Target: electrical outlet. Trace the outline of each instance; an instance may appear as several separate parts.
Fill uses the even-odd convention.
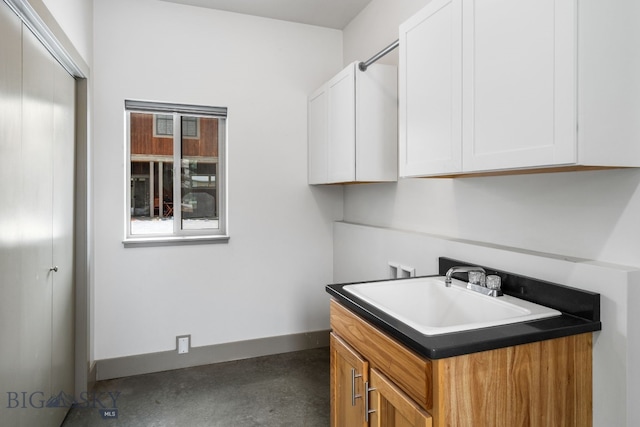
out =
[[[176,336],[178,354],[185,354],[189,352],[190,346],[190,335],[187,335],[183,336]]]
[[[389,270],[389,275],[390,279],[395,279],[399,277],[399,269],[400,265],[397,263],[393,262],[389,261],[391,262],[388,262]]]
[[[400,277],[404,278],[415,277],[416,273],[415,272],[415,268],[407,266],[402,266],[402,264],[399,268]]]

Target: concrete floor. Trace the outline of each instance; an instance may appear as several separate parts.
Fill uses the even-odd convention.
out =
[[[97,398],[93,407],[73,407],[64,422],[62,427],[171,426],[197,426],[242,427],[258,426],[327,427],[329,423],[329,348],[323,348],[243,360],[98,382],[95,390]],[[117,418],[104,419],[101,410],[117,409]]]

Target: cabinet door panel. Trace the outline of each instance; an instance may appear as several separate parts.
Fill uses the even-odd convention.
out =
[[[432,427],[432,418],[430,414],[422,409],[385,376],[376,369],[371,369],[370,376],[371,399],[370,404],[370,415],[371,427]]]
[[[368,379],[368,364],[362,357],[343,341],[331,332],[330,338],[331,356],[331,427],[354,427],[359,426],[368,427],[364,415],[364,384]]]
[[[328,182],[346,182],[355,180],[355,78],[354,74],[355,66],[345,69],[328,83],[328,109],[329,113],[328,148]]]
[[[397,181],[397,140],[398,136],[397,87],[397,67],[388,65],[374,64],[364,72],[356,70],[356,166],[356,181]]]
[[[416,176],[443,173],[461,172],[461,80],[461,27],[462,23],[461,0],[434,0],[425,8],[400,27],[400,63],[399,86],[400,99],[399,110],[399,160],[400,176]]]
[[[471,171],[565,164],[573,163],[577,161],[575,106],[576,81],[575,60],[576,14],[574,1],[534,0],[517,1],[495,0],[484,2],[465,2],[463,9],[463,89],[463,151],[463,170]]]
[[[327,91],[325,85],[309,97],[308,106],[308,184],[322,184],[327,182],[328,177],[327,140],[328,136],[327,132],[328,120]]]

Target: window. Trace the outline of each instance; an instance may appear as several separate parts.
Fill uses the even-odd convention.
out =
[[[225,160],[226,136],[226,108],[136,101],[126,100],[125,105],[127,129],[126,155],[127,159],[127,196],[125,244],[146,244],[228,239],[226,223]]]
[[[155,114],[153,115],[155,124],[154,128],[155,130],[155,136],[162,137],[166,136],[167,137],[173,137],[173,115]]]
[[[185,138],[198,138],[199,136],[198,130],[199,128],[198,124],[199,122],[198,118],[194,117],[184,116],[182,118],[182,136]]]
[[[164,114],[153,114],[154,124],[154,137],[161,137],[173,138],[173,116]],[[196,117],[182,116],[182,134],[183,138],[199,138],[199,119]]]

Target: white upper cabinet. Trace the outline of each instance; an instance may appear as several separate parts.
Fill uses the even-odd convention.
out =
[[[463,169],[471,171],[572,164],[577,162],[576,129],[576,6],[573,0],[535,0],[466,1],[463,7],[463,114]]]
[[[553,168],[640,166],[639,148],[633,139],[620,139],[616,135],[637,135],[637,126],[623,123],[621,132],[616,112],[622,108],[602,95],[615,79],[632,82],[632,69],[611,65],[623,61],[625,44],[636,35],[624,19],[624,7],[630,8],[629,3],[613,0],[578,8],[576,0],[475,0],[434,0],[400,27],[399,110],[400,130],[400,176],[452,175],[477,172]],[[596,56],[605,53],[612,62],[598,61]],[[608,16],[609,28],[597,17]],[[626,107],[634,108],[635,104],[621,100]],[[603,137],[608,127],[611,138]]]
[[[358,69],[358,63],[354,62],[309,96],[308,105],[308,184],[393,181],[397,180],[397,69],[393,66],[373,64],[364,73]]]
[[[462,140],[462,114],[461,45],[462,29],[461,0],[433,0],[428,6],[400,27],[399,110],[399,176],[413,176],[457,172],[462,172],[461,146]]]

